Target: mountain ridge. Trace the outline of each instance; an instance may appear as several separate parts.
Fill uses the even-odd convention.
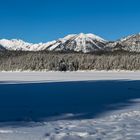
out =
[[[121,50],[135,52],[140,52],[140,33],[131,35],[120,39],[116,41],[108,41],[102,38],[101,37],[91,33],[86,34],[82,33],[78,34],[72,34],[68,35],[63,38],[59,38],[58,40],[54,40],[49,42],[43,43],[37,43],[35,44],[26,42],[22,40],[18,39],[10,39],[12,40],[5,39],[1,39],[0,42],[0,51],[4,50],[17,51],[41,51],[45,50],[50,51],[65,51],[70,52],[68,51],[79,52],[88,53],[92,52],[101,51],[108,51]]]

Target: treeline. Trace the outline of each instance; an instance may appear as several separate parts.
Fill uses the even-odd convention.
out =
[[[89,54],[77,53],[64,53],[54,52],[56,53],[41,51],[43,52],[33,52],[13,51],[1,51],[0,54],[0,71],[9,71],[20,70],[27,71],[25,70],[39,71],[44,70],[49,71],[47,70],[54,71],[67,71],[88,70],[115,70],[113,69],[120,70],[140,70],[140,54],[138,53],[134,53],[118,51],[114,52],[102,52]]]

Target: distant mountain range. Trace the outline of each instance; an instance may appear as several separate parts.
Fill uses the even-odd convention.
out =
[[[23,51],[41,51],[45,50],[50,51],[62,51],[71,52],[69,51],[75,52],[79,52],[88,53],[98,51],[108,51],[121,50],[135,52],[140,52],[140,34],[137,34],[126,37],[116,41],[108,41],[96,35],[92,34],[85,34],[81,33],[79,34],[75,34],[69,35],[63,38],[49,42],[36,44],[25,42],[21,40],[13,39],[12,40],[2,39],[0,41],[0,51],[4,50]]]

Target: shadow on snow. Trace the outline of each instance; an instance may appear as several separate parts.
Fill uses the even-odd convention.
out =
[[[1,81],[0,88],[0,121],[36,121],[49,120],[70,119],[87,119],[97,117],[97,116],[112,110],[116,110],[133,104],[132,99],[140,98],[140,81],[133,81],[121,80],[123,81],[115,80],[110,80],[106,81],[90,81],[68,82],[64,82],[42,83],[37,83],[7,84]]]

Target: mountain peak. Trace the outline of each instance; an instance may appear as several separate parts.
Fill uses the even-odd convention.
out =
[[[102,38],[94,34],[90,33],[84,34],[85,33],[81,33],[77,35],[79,38],[91,38],[95,40],[100,41],[106,42],[107,41]]]
[[[48,50],[55,51],[70,51],[85,52],[83,53],[96,51],[98,50],[102,50],[103,49],[106,42],[105,40],[100,37],[93,34],[89,34],[79,33],[80,34],[75,34],[69,35],[65,37],[60,39],[54,43],[54,45],[48,47]]]
[[[34,51],[39,51],[43,50],[54,51],[73,51],[86,53],[91,52],[107,50],[116,50],[120,49],[122,50],[131,51],[140,52],[140,33],[129,36],[126,37],[114,42],[111,42],[107,41],[100,37],[94,34],[90,33],[84,34],[86,33],[80,33],[78,34],[70,34],[64,37],[65,38],[60,38],[60,39],[45,43],[41,43],[35,44],[22,41],[24,40],[16,39],[10,39],[12,40],[5,39],[1,39],[0,42],[0,50],[11,50]]]
[[[58,40],[45,43],[41,43],[35,44],[24,42],[23,40],[17,39],[10,39],[12,40],[2,39],[0,41],[0,45],[7,49],[8,50],[14,50],[31,51],[47,50],[52,51],[74,51],[87,53],[85,52],[91,52],[101,50],[105,47],[105,43],[108,41],[106,41],[102,38],[94,34],[88,33],[89,34],[80,33],[78,34],[72,34],[68,35],[63,38],[58,39]]]
[[[86,36],[87,35],[83,33],[79,33],[78,36],[81,37],[81,38]]]

